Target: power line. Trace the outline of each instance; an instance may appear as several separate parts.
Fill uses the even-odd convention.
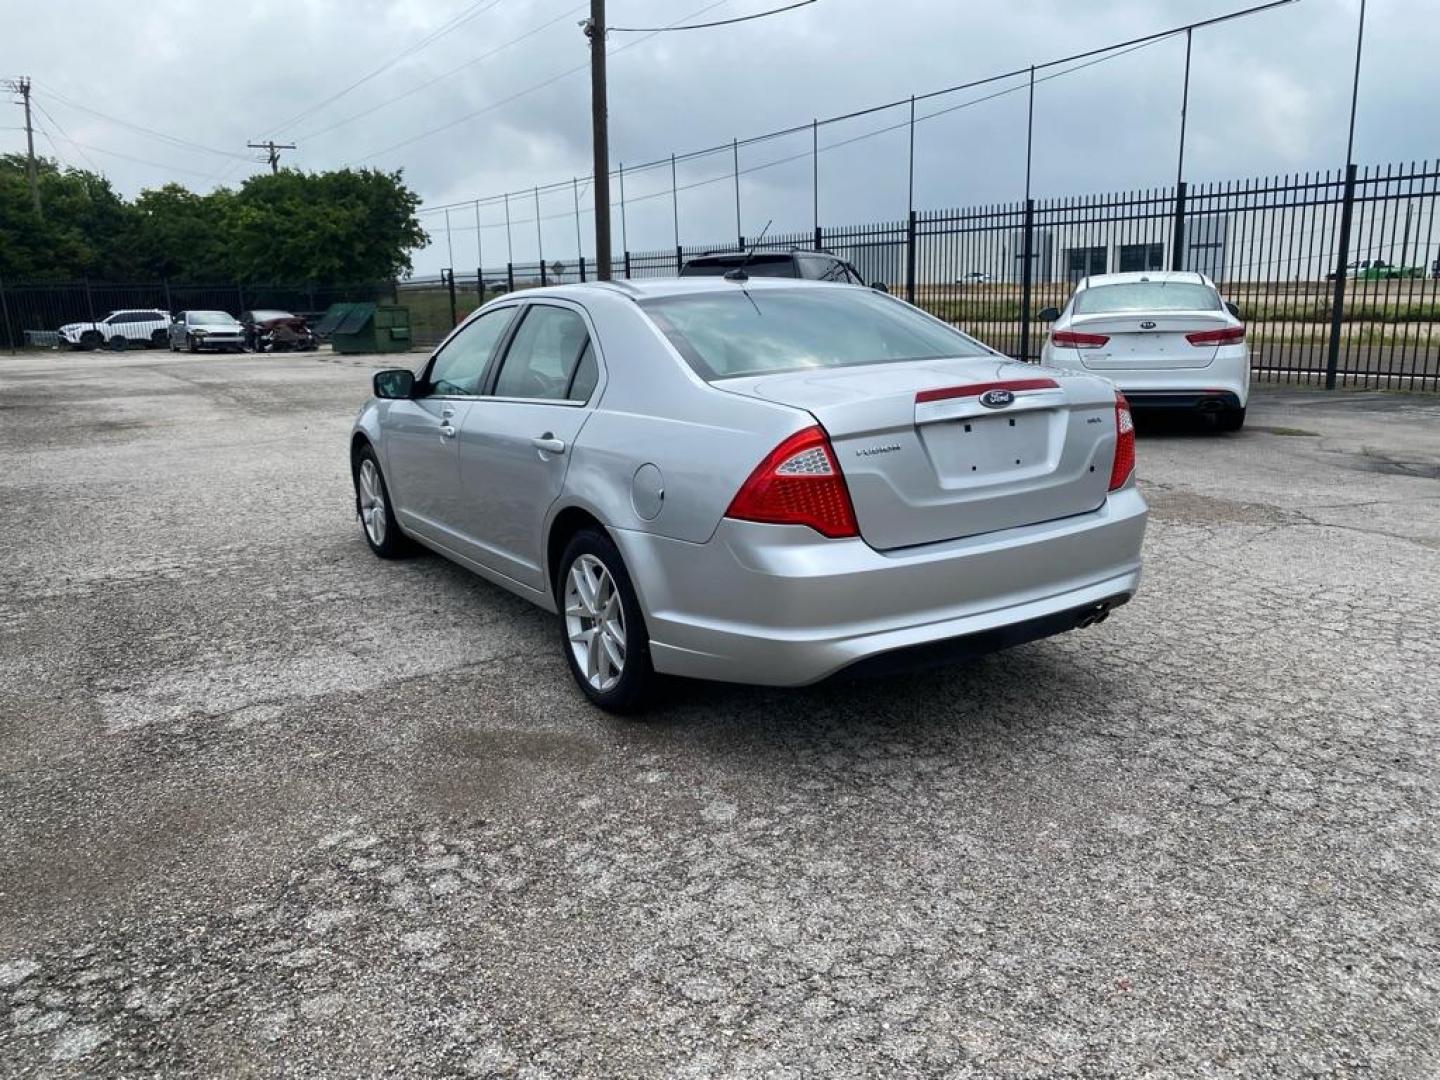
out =
[[[583,63],[481,108],[404,140],[360,157],[357,161],[366,161],[405,147],[483,115],[579,72],[588,71],[590,66],[588,61]],[[611,50],[606,50],[610,56],[639,45],[656,35],[652,32]],[[730,0],[715,0],[708,5],[677,20],[678,23],[723,5]],[[474,200],[468,200],[458,205],[465,205]]]
[[[379,66],[335,93],[271,129],[266,136],[276,135],[348,94],[394,66],[407,57],[422,50],[462,25],[497,6],[502,0],[477,0],[466,9],[412,45],[396,54]]]
[[[69,143],[78,151],[80,156],[90,167],[94,172],[98,173],[102,171],[88,155],[83,148],[70,137],[64,127],[44,108],[44,104],[37,99],[34,103],[36,107],[55,127],[65,141]]]
[[[176,136],[107,114],[80,103],[59,92],[47,84],[43,84],[50,97],[69,107],[131,130],[148,135],[178,148],[196,152],[202,152],[233,159],[248,160],[246,155],[207,146],[182,137]]]
[[[800,0],[787,6],[749,15],[722,20],[677,26],[673,25],[658,28],[608,27],[608,32],[623,33],[657,33],[683,31],[719,27],[769,17],[815,3],[817,0]]]
[[[157,162],[101,147],[67,138],[67,142],[79,149],[86,149],[139,164],[146,165],[167,172],[180,172],[208,179],[212,178],[212,174],[179,166]]]
[[[1255,6],[1079,52],[1033,65],[1037,72],[1082,60],[1111,54],[1120,55],[1139,47],[1173,37],[1186,31],[1217,24],[1256,14],[1294,3],[1299,0],[1270,0]],[[676,161],[683,163],[803,132],[809,132],[814,124],[822,127],[910,105],[911,98],[907,97],[796,125],[676,155]],[[1025,66],[913,96],[916,103],[1024,76],[1029,77],[1032,65]],[[490,196],[472,197],[458,202],[425,207],[419,212],[432,213],[448,208],[501,201],[504,193]],[[626,167],[626,173],[636,173],[657,168],[669,168],[671,157],[667,155],[649,162]],[[542,192],[568,186],[569,180],[539,186]],[[1046,81],[1050,75],[1036,81]]]
[[[401,93],[392,96],[374,106],[301,136],[301,141],[307,141],[329,132],[337,128],[361,119],[447,79],[472,66],[492,57],[505,49],[527,39],[557,23],[572,17],[588,5],[580,4],[566,10],[554,18],[518,36]]]

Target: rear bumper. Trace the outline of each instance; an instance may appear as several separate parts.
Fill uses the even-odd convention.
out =
[[[1051,349],[1047,346],[1045,362],[1065,370],[1078,371],[1107,378],[1138,407],[1199,408],[1245,407],[1248,401],[1251,371],[1248,346],[1235,346],[1218,349],[1214,360],[1200,368],[1166,368],[1162,367],[1095,369],[1088,368],[1077,358],[1075,350]]]
[[[801,685],[816,682],[859,662],[942,642],[956,656],[973,655],[1070,629],[1102,606],[1116,607],[1138,589],[1146,506],[1133,485],[1114,493],[1097,510],[1062,520],[882,554],[859,540],[825,540],[808,529],[724,520],[707,544],[692,544],[638,532],[612,530],[641,597],[657,670],[675,675],[767,685]],[[910,667],[914,654],[896,658]]]

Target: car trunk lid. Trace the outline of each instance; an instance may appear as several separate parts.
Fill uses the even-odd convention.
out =
[[[1137,313],[1080,315],[1071,318],[1068,329],[1075,333],[1107,337],[1103,346],[1072,349],[1085,368],[1100,371],[1204,368],[1215,360],[1217,346],[1195,346],[1185,336],[1190,333],[1217,330],[1236,323],[1223,311],[1192,311],[1146,315]],[[1061,344],[1051,342],[1054,348],[1068,348]]]
[[[965,537],[1089,512],[1105,501],[1115,442],[1114,390],[1105,381],[1002,360],[968,358],[828,369],[723,380],[715,388],[794,406],[812,414],[827,432],[847,482],[862,537],[874,548],[886,550]]]

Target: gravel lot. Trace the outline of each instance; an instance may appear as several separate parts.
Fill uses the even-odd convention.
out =
[[[374,366],[370,359],[185,357],[152,354],[0,357],[0,1075],[474,1076],[1436,1077],[1440,1061],[1440,398],[1263,391],[1241,436],[1142,425],[1139,468],[1152,509],[1143,592],[1104,626],[1016,649],[961,670],[794,692],[683,684],[650,722],[620,722],[591,711],[570,684],[549,617],[433,556],[390,565],[371,557],[351,514],[345,437]]]

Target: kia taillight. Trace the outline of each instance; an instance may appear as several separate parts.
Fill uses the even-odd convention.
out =
[[[1185,335],[1187,340],[1191,345],[1206,347],[1242,343],[1245,339],[1245,328],[1243,324],[1235,327],[1228,327],[1212,330],[1191,332]]]
[[[1103,347],[1107,344],[1109,339],[1107,335],[1070,331],[1057,330],[1052,332],[1051,339],[1053,345],[1081,349],[1090,349]]]
[[[830,538],[856,537],[858,530],[849,492],[826,433],[817,425],[798,432],[784,440],[754,470],[735,496],[726,513],[726,517],[763,523],[805,525]]]
[[[1122,394],[1117,391],[1115,403],[1116,447],[1109,484],[1109,490],[1113,491],[1121,487],[1131,475],[1136,463],[1134,423],[1129,404]]]

